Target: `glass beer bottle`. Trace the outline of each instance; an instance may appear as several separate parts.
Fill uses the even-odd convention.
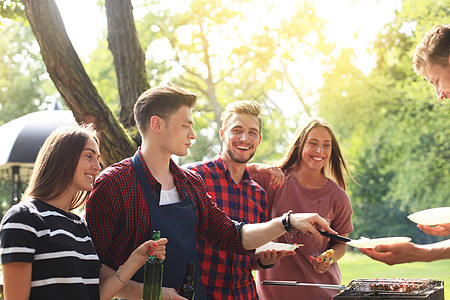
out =
[[[180,295],[190,300],[194,299],[195,290],[194,287],[194,280],[196,264],[194,263],[188,263],[188,267],[184,278],[183,283],[179,288],[177,292]]]
[[[157,258],[157,256],[149,255],[145,264],[144,271],[144,278],[143,295],[142,300],[160,300],[161,298],[162,285],[163,267],[163,263],[161,259]],[[153,235],[152,239],[155,241],[160,239],[160,231],[153,231]]]

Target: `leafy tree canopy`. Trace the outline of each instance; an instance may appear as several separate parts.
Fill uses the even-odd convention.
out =
[[[380,32],[377,39],[369,50],[377,56],[377,65],[367,77],[352,64],[355,55],[351,49],[343,51],[325,77],[325,84],[321,91],[320,112],[336,129],[345,148],[358,183],[350,185],[349,191],[355,213],[354,222],[355,228],[354,237],[365,236],[373,237],[391,235],[409,235],[416,238],[416,242],[431,241],[430,237],[420,233],[406,217],[410,213],[423,209],[449,205],[450,188],[448,181],[450,170],[450,146],[448,142],[450,119],[448,115],[449,101],[437,102],[432,88],[422,76],[417,76],[412,69],[412,59],[415,47],[421,40],[425,32],[438,23],[450,23],[449,6],[442,1],[421,1],[405,0],[401,11],[397,12],[395,20],[385,26]]]

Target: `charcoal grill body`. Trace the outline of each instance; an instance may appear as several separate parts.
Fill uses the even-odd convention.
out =
[[[348,300],[379,299],[383,299],[390,300],[394,299],[405,300],[423,299],[432,300],[444,300],[444,281],[431,280],[427,281],[427,287],[425,288],[408,292],[387,291],[381,290],[371,290],[367,284],[367,281],[363,281],[363,286],[361,280],[353,280],[344,291],[333,297],[333,299],[343,300],[350,299]]]

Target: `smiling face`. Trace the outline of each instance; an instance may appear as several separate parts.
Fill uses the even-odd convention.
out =
[[[195,134],[193,130],[194,121],[192,115],[192,108],[185,106],[181,106],[179,110],[169,116],[168,120],[162,120],[161,133],[160,144],[162,149],[170,155],[174,154],[178,156],[184,156],[188,155],[188,150],[192,144],[192,140],[196,138]]]
[[[260,125],[257,117],[249,114],[234,113],[228,120],[220,130],[220,138],[223,143],[222,156],[225,162],[230,161],[242,164],[247,163],[254,155],[258,146],[259,146],[262,137],[259,130]]]
[[[332,138],[330,134],[326,128],[322,127],[315,127],[309,131],[303,149],[301,157],[301,166],[315,170],[321,170],[326,164],[329,160],[331,155],[332,149]]]
[[[93,189],[94,181],[100,170],[101,170],[99,162],[100,157],[98,144],[96,142],[93,138],[88,138],[85,146],[80,156],[75,172],[73,179],[72,186],[71,186],[75,192],[78,191],[90,191]]]
[[[450,54],[448,63],[446,67],[436,64],[427,63],[423,66],[422,71],[423,76],[434,86],[437,98],[439,100],[450,97]]]

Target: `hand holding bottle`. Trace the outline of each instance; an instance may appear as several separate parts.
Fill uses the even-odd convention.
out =
[[[149,255],[155,256],[163,261],[165,259],[166,249],[166,245],[168,241],[166,238],[162,238],[156,241],[150,240],[143,243],[137,248],[133,252],[130,257],[131,258],[137,260],[140,266],[144,265]]]
[[[101,299],[110,299],[126,286],[129,290],[130,279],[136,272],[140,268],[145,264],[150,252],[151,252],[160,257],[161,260],[165,259],[165,245],[168,241],[165,237],[157,241],[150,240],[143,243],[135,249],[124,264],[118,267],[118,268],[115,272],[110,268],[111,272],[100,286],[100,291]]]
[[[149,254],[146,260],[144,270],[143,295],[142,300],[161,300],[162,294],[163,267],[163,263],[161,258],[157,254],[152,251],[149,251]],[[160,231],[153,230],[153,240],[155,246],[160,239]]]

